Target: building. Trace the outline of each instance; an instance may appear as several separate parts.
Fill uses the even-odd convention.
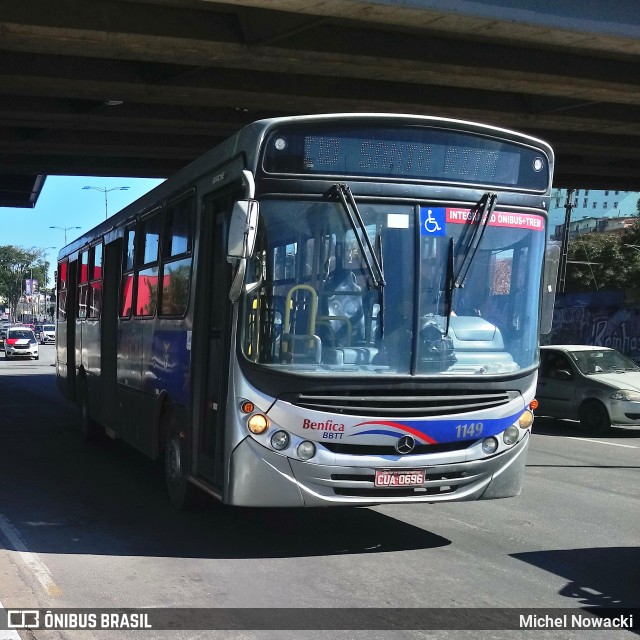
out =
[[[621,235],[625,229],[630,228],[638,218],[636,217],[620,217],[610,218],[604,217],[600,218],[592,217],[585,217],[578,220],[572,220],[569,225],[569,238],[571,239],[583,234],[596,232],[601,233],[613,233]],[[551,239],[561,239],[563,234],[564,227],[564,223],[555,226],[555,229],[550,229]]]
[[[575,189],[573,193],[573,206],[569,228],[571,237],[585,233],[598,231],[607,232],[616,231],[621,232],[623,227],[630,223],[612,221],[619,218],[624,221],[638,216],[638,201],[640,197],[640,192],[609,190]],[[548,232],[552,239],[561,239],[565,221],[566,211],[567,189],[553,189],[550,203]],[[602,219],[612,220],[604,225],[598,225]]]

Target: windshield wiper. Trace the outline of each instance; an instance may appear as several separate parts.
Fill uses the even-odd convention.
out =
[[[380,308],[378,312],[378,316],[379,335],[380,339],[384,339],[384,313],[381,312],[385,307],[385,295],[384,286],[380,286]],[[382,243],[382,236],[377,234],[376,241],[376,246],[380,262],[380,269],[382,275],[384,272],[384,257]]]
[[[453,286],[456,288],[463,287],[465,280],[478,248],[481,242],[496,205],[497,199],[497,194],[493,193],[485,193],[477,204],[471,211],[471,214],[468,225],[461,239],[461,247],[464,247],[464,253],[457,273],[455,274]],[[468,231],[470,234],[469,238],[465,245],[464,241]]]
[[[450,320],[452,311],[452,303],[454,284],[454,254],[455,242],[452,236],[449,241],[445,278],[445,283],[444,310],[446,321],[444,336],[448,336],[448,332],[450,324]]]
[[[455,270],[455,250],[454,239],[450,238],[447,259],[444,294],[444,310],[446,321],[444,336],[448,335],[452,310],[453,290],[464,286],[464,282],[477,250],[482,240],[486,228],[495,208],[497,200],[497,193],[485,193],[472,210],[468,225],[462,236],[460,246],[465,248],[458,271]],[[469,231],[470,235],[465,245],[464,240]]]
[[[359,246],[360,251],[369,273],[373,286],[381,290],[385,285],[384,275],[381,264],[377,257],[366,231],[365,225],[357,206],[352,193],[348,185],[343,183],[337,183],[331,188],[331,192],[335,192],[339,199],[346,214]]]

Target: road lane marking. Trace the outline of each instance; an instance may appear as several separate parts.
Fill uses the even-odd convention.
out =
[[[613,443],[604,441],[578,437],[570,437],[570,439],[574,439],[589,442],[614,446],[629,448],[640,448],[637,446],[617,443]]]
[[[36,554],[30,552],[20,535],[18,531],[8,519],[4,515],[0,514],[0,530],[11,544],[15,550],[19,555],[27,567],[50,596],[57,597],[61,595],[61,590],[55,582],[49,570]]]

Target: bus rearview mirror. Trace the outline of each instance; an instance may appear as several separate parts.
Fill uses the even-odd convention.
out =
[[[552,328],[556,289],[560,257],[560,247],[557,245],[550,245],[546,248],[544,267],[543,280],[542,303],[540,317],[540,334],[545,335],[550,333]]]
[[[254,248],[258,223],[259,209],[259,203],[255,200],[239,200],[234,205],[230,222],[228,238],[228,259],[247,259],[252,255]]]

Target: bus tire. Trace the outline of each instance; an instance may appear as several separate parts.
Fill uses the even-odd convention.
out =
[[[104,432],[102,426],[90,417],[88,392],[86,382],[82,381],[80,388],[80,403],[81,425],[81,433],[82,439],[85,443],[98,441]]]
[[[606,407],[601,403],[595,400],[591,400],[586,402],[580,407],[579,416],[581,428],[593,435],[597,435],[605,433],[611,426],[611,421]]]
[[[181,435],[179,429],[173,427],[168,430],[164,453],[164,469],[165,481],[170,501],[174,507],[180,510],[189,510],[198,507],[201,502],[201,493],[199,489],[188,481],[184,471],[186,444],[185,440]]]

